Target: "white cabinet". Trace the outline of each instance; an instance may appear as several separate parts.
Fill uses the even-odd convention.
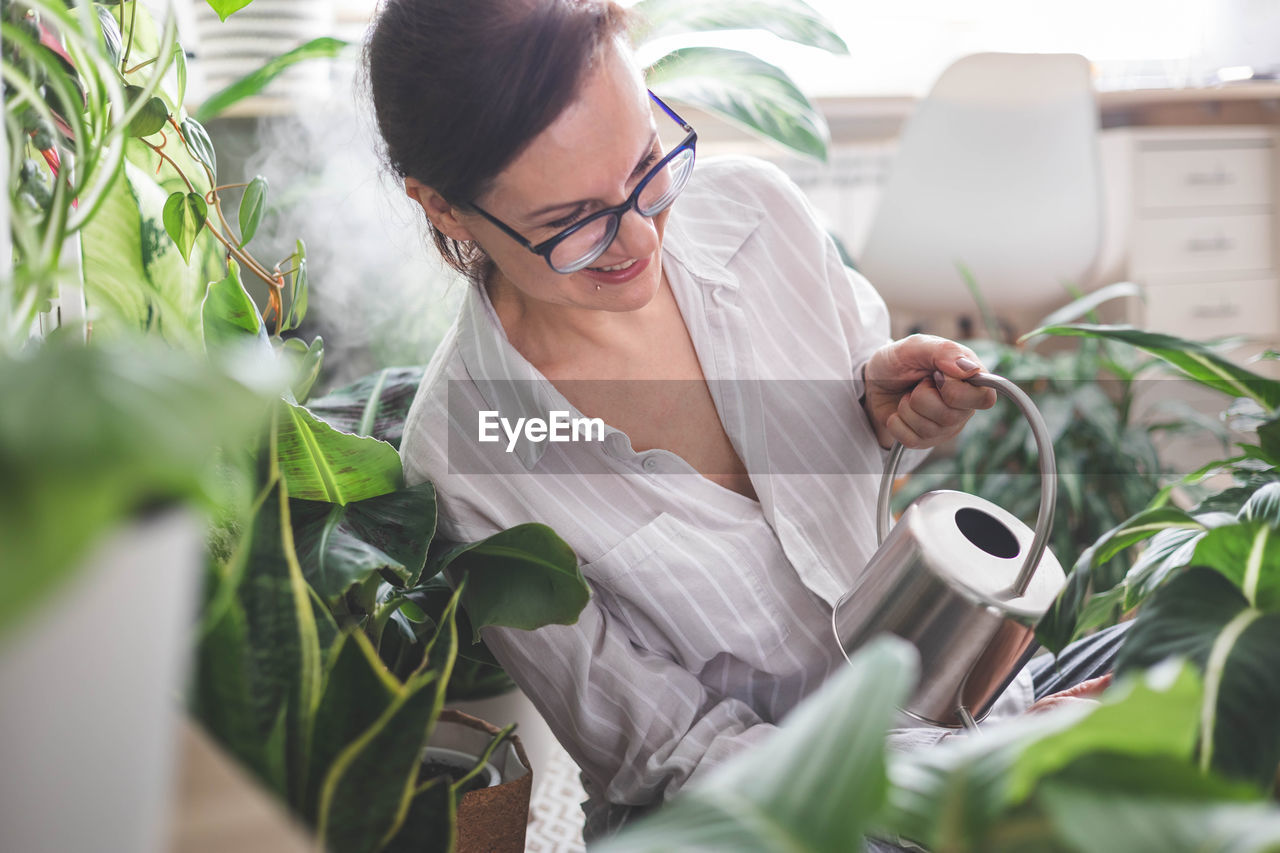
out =
[[[1123,131],[1130,176],[1126,277],[1144,286],[1145,302],[1133,312],[1132,321],[1147,328],[1199,340],[1241,335],[1249,342],[1236,353],[1241,357],[1267,347],[1280,347],[1280,275],[1277,271],[1277,219],[1278,133],[1273,127],[1134,128]]]

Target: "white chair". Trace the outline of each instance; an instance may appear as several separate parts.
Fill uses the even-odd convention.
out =
[[[1076,54],[982,54],[963,57],[945,70],[904,126],[899,148],[857,264],[894,310],[972,315],[975,305],[958,267],[968,268],[991,308],[999,315],[1037,310],[1067,301],[1066,284],[1088,289],[1102,240],[1104,200],[1097,143],[1098,115],[1087,60]]]

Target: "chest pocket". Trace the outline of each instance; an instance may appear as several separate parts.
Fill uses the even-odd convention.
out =
[[[719,655],[729,654],[760,670],[770,670],[769,656],[789,637],[791,628],[783,616],[784,609],[763,572],[766,565],[789,571],[780,547],[766,523],[725,531],[703,531],[664,513],[582,568],[585,576],[591,581],[602,604],[625,625],[638,645],[671,658],[695,674]]]

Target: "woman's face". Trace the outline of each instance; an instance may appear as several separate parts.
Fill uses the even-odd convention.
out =
[[[496,178],[491,191],[475,202],[536,245],[601,207],[621,204],[662,154],[649,99],[640,75],[621,50],[610,47],[583,82],[579,97]],[[612,245],[589,267],[568,275],[553,272],[542,257],[531,253],[478,214],[458,213],[458,218],[499,268],[499,287],[511,286],[529,310],[557,306],[625,312],[645,306],[658,290],[661,278],[661,242],[669,209],[650,219],[631,211],[623,217]]]

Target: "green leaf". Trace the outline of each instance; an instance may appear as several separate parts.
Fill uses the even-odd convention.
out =
[[[203,123],[215,117],[243,99],[259,93],[274,79],[296,63],[309,60],[336,57],[347,45],[346,41],[330,37],[320,37],[307,42],[294,49],[273,58],[260,67],[208,97],[196,111],[197,118]],[[245,4],[236,5],[240,0],[231,0],[227,5],[232,7],[228,14]],[[209,0],[212,5],[217,1]]]
[[[412,801],[417,791],[417,776],[421,752],[442,705],[444,684],[448,677],[450,663],[440,669],[427,669],[410,678],[390,707],[371,725],[343,749],[331,766],[322,786],[317,831],[321,846],[335,852],[375,850],[401,831]]]
[[[1246,520],[1262,522],[1275,527],[1280,527],[1280,482],[1271,482],[1263,485],[1251,496],[1242,509],[1240,515]]]
[[[422,853],[429,850],[454,850],[457,842],[456,804],[451,787],[443,777],[426,781],[416,790],[403,824],[397,834],[384,849],[382,853]]]
[[[210,7],[219,15],[220,19],[224,21],[233,13],[249,5],[252,0],[207,0]]]
[[[190,262],[190,252],[197,236],[207,220],[207,206],[203,198],[197,193],[174,192],[164,206],[163,219],[165,229],[182,254],[184,261]]]
[[[527,523],[497,533],[479,542],[458,545],[447,550],[432,562],[434,572],[447,571],[450,578],[467,579],[461,600],[474,629],[473,639],[479,639],[479,630],[489,624],[531,630],[550,624],[574,624],[591,595],[578,566],[577,557],[569,546],[546,525]]]
[[[294,379],[290,386],[296,401],[305,403],[310,392],[319,378],[324,359],[324,342],[318,335],[309,345],[299,338],[290,338],[282,342],[281,351],[286,357],[295,361],[293,368]]]
[[[370,642],[363,632],[357,631],[339,637],[331,654],[315,716],[312,741],[307,794],[304,800],[304,816],[312,825],[317,821],[321,788],[338,755],[376,722],[400,695],[403,687],[387,673]]]
[[[1270,409],[1280,406],[1280,382],[1262,376],[1237,365],[1215,353],[1203,344],[1168,335],[1145,331],[1122,325],[1109,326],[1081,324],[1045,326],[1025,335],[1023,340],[1042,334],[1098,338],[1119,341],[1144,350],[1160,358],[1200,384],[1237,397],[1250,397]]]
[[[1181,509],[1166,506],[1142,511],[1111,530],[1083,552],[1069,573],[1063,588],[1037,627],[1037,636],[1042,645],[1056,653],[1076,636],[1079,615],[1090,594],[1109,590],[1116,582],[1101,576],[1101,569],[1121,552],[1165,530],[1176,527],[1201,531],[1202,525]]]
[[[209,170],[216,178],[217,169],[216,152],[211,140],[202,124],[195,119],[188,117],[181,124],[183,136],[187,143],[193,156]]]
[[[1199,709],[1200,765],[1266,787],[1273,783],[1280,758],[1280,649],[1280,613],[1265,614],[1251,606],[1233,583],[1213,569],[1194,567],[1177,576],[1154,594],[1131,628],[1117,659],[1118,674],[1155,664],[1173,655],[1188,659],[1204,671],[1204,690]]]
[[[1226,513],[1206,513],[1194,516],[1203,528],[1177,527],[1164,530],[1154,536],[1140,557],[1129,570],[1124,582],[1125,596],[1124,608],[1128,610],[1137,607],[1149,597],[1175,570],[1189,565],[1196,543],[1211,529],[1222,524],[1234,523],[1234,517]]]
[[[1195,741],[1199,686],[1196,676],[1185,668],[1164,668],[1143,680],[1131,679],[1107,692],[1099,706],[1066,708],[1050,713],[1023,716],[983,730],[975,736],[959,737],[934,747],[891,755],[888,771],[891,784],[888,807],[882,815],[880,830],[890,836],[898,835],[935,849],[979,851],[998,849],[991,841],[1006,817],[1016,814],[1043,780],[1089,755],[1113,753],[1127,758],[1162,757],[1182,760],[1190,756]]]
[[[825,161],[829,133],[825,120],[820,112],[781,69],[745,52],[710,47],[692,47],[672,51],[645,71],[648,86],[661,97],[682,101],[710,111],[731,122],[811,157]]]
[[[772,737],[714,770],[701,784],[688,788],[661,810],[599,845],[599,853],[631,853],[679,850],[786,851],[856,850],[871,819],[885,800],[884,737],[916,675],[914,652],[902,641],[885,637],[874,641],[852,659],[851,665],[793,711]]]
[[[140,138],[152,135],[160,131],[166,126],[169,116],[169,110],[163,98],[152,96],[129,121],[128,130],[129,135]],[[143,86],[125,86],[125,94],[127,102],[131,105],[144,94]]]
[[[228,260],[227,276],[220,281],[210,283],[201,310],[202,324],[206,348],[211,351],[219,347],[242,344],[248,339],[256,338],[265,341],[265,327],[260,318],[257,307],[241,282],[238,264],[233,260]]]
[[[102,341],[91,348],[66,340],[51,340],[19,360],[0,357],[0,557],[0,634],[73,576],[92,547],[116,525],[154,508],[180,503],[215,506],[218,492],[212,469],[220,446],[249,439],[261,428],[269,396],[204,360],[143,339],[122,348]]]
[[[310,401],[307,408],[339,430],[364,435],[371,435],[399,448],[405,421],[424,372],[424,367],[384,368],[363,377],[354,383],[332,391],[322,397]]]
[[[343,433],[328,425],[302,406],[282,401],[278,429],[278,457],[281,473],[289,487],[290,494],[296,498],[340,504],[363,500],[397,491],[402,481],[400,457],[394,448],[380,440]]]
[[[422,483],[396,492],[342,505],[311,501],[294,501],[295,536],[300,562],[308,580],[321,596],[332,601],[376,572],[397,578],[401,586],[411,586],[418,581],[425,563],[427,548],[435,532],[436,504],[434,487],[429,483]]]
[[[1261,804],[1240,804],[1213,802],[1199,798],[1102,796],[1085,784],[1070,785],[1047,784],[1041,796],[1058,837],[1067,842],[1071,849],[1081,852],[1111,850],[1129,853],[1173,853],[1177,851],[1230,851],[1234,853],[1260,853],[1280,849],[1280,810]]]
[[[1094,311],[1102,305],[1112,300],[1141,296],[1142,290],[1140,286],[1132,282],[1118,282],[1097,289],[1077,298],[1046,316],[1040,323],[1041,327],[1056,326],[1074,321]]]
[[[265,208],[267,195],[267,179],[259,174],[253,178],[245,190],[239,209],[238,218],[241,234],[240,245],[243,246],[251,241],[260,223]]]
[[[1252,521],[1215,528],[1197,542],[1190,564],[1214,568],[1235,584],[1252,607],[1266,612],[1280,612],[1280,529],[1262,521]]]
[[[824,17],[809,5],[799,0],[706,0],[692,4],[684,0],[642,0],[629,10],[637,23],[632,32],[633,40],[638,44],[666,37],[730,30],[764,30],[780,38],[841,55],[848,55],[848,47]]]
[[[309,294],[309,284],[305,243],[299,239],[296,244],[296,249],[292,258],[293,270],[290,276],[290,287],[289,304],[282,331],[286,331],[294,329],[301,325],[307,314]]]

